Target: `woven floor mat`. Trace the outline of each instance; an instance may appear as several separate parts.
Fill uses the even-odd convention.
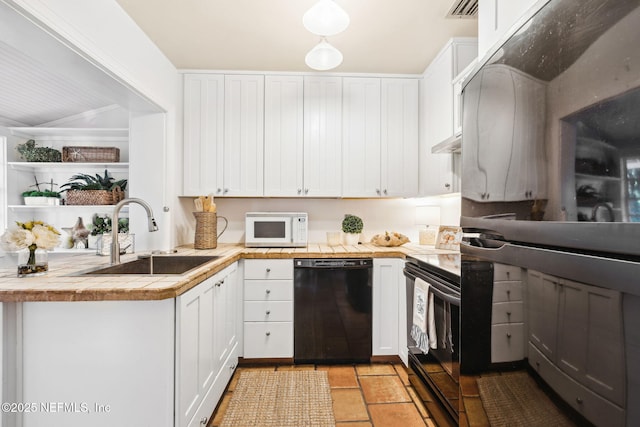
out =
[[[330,388],[326,371],[247,371],[241,373],[220,427],[247,427],[251,426],[272,427],[326,427],[335,426]]]
[[[548,427],[575,426],[572,422],[561,412],[526,372],[512,373],[478,378],[477,382],[482,402],[488,418],[492,427],[506,426],[513,427],[519,426],[528,427],[541,426]]]

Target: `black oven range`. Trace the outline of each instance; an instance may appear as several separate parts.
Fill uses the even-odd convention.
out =
[[[408,364],[409,380],[426,407],[439,426],[457,426],[461,404],[459,385],[460,372],[467,373],[481,369],[490,363],[490,327],[492,280],[492,264],[484,262],[463,261],[459,253],[445,254],[416,254],[407,256],[404,272],[406,280]],[[461,294],[461,271],[470,272],[476,277],[474,289]],[[461,316],[463,307],[467,308],[465,316]]]

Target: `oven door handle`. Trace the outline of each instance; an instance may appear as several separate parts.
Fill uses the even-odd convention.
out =
[[[460,297],[456,297],[445,293],[436,287],[430,284],[429,288],[429,292],[431,292],[439,298],[455,306],[459,306],[460,304]]]
[[[441,289],[437,284],[430,280],[426,280],[423,278],[429,285],[429,292],[432,292],[441,299],[447,302],[456,306],[460,306],[460,298],[459,294],[451,294],[447,293]],[[418,277],[405,269],[404,274],[410,278],[414,281]]]

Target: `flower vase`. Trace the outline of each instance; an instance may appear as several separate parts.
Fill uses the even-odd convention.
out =
[[[33,248],[28,248],[20,254],[17,272],[17,277],[32,277],[44,275],[48,270],[48,252],[43,249]]]

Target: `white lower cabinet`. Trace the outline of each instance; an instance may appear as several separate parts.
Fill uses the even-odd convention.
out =
[[[575,282],[530,270],[527,276],[530,326],[529,331],[529,364],[575,409],[596,425],[624,425],[626,377],[621,294],[619,292]]]
[[[180,296],[176,300],[176,397],[175,426],[191,426],[206,425],[237,365],[238,355],[238,333],[234,307],[237,296],[236,272],[238,263],[234,263]]]
[[[246,259],[244,265],[244,358],[293,358],[293,259]]]
[[[523,288],[521,277],[521,268],[512,266],[494,263],[494,280],[492,300],[491,343],[491,363],[497,363],[519,361],[525,358],[525,342]]]
[[[405,285],[403,270],[404,263],[402,259],[390,258],[374,258],[372,308],[372,355],[398,355],[401,341],[406,339],[406,331],[402,333],[406,328],[406,321],[402,310],[398,309],[401,301],[399,296],[406,294],[400,291]],[[403,350],[407,345],[403,345]]]

